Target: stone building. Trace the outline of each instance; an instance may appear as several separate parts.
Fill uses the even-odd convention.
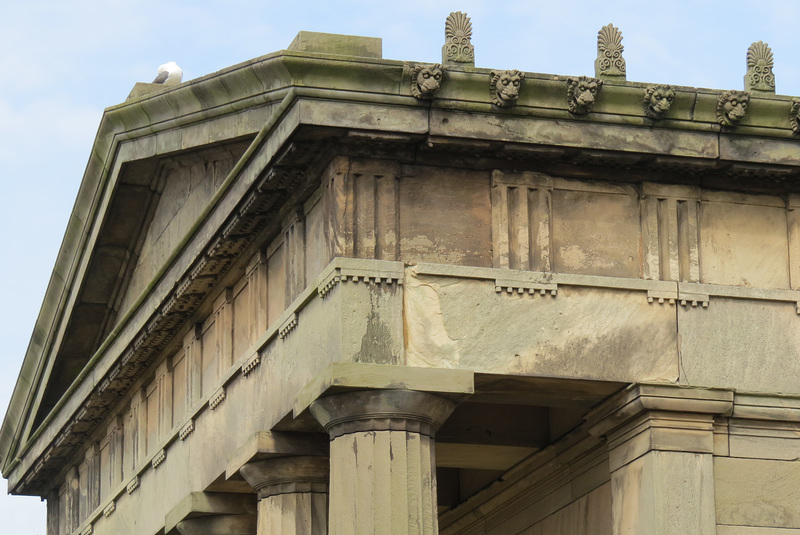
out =
[[[12,493],[43,496],[48,504],[48,534],[266,534],[787,535],[800,532],[800,328],[800,179],[799,100],[775,95],[771,51],[761,42],[750,47],[744,91],[718,91],[627,82],[620,33],[611,24],[600,31],[595,76],[567,77],[475,68],[469,19],[458,12],[448,18],[441,66],[382,59],[380,39],[301,32],[289,48],[174,87],[138,85],[128,100],[105,111],[78,197],[0,436],[0,460]]]

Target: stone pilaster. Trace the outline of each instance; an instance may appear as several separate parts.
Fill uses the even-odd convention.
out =
[[[424,535],[438,535],[434,438],[435,433],[455,407],[454,403],[441,397],[423,392],[394,390],[368,390],[335,395],[318,399],[310,407],[312,413],[331,436],[330,458],[331,466],[329,527],[331,535],[410,533]]]
[[[241,467],[238,471],[258,493],[258,535],[328,535],[328,489],[329,467],[328,459],[324,457],[304,456],[280,457],[251,462]]]
[[[587,416],[591,434],[607,438],[611,473],[613,535],[686,535],[716,535],[716,526],[713,463],[714,439],[714,417],[732,410],[733,393],[729,391],[658,385],[636,385],[615,396]]]

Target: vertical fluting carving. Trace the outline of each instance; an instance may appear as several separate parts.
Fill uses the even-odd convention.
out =
[[[519,173],[506,173],[496,170],[492,174],[492,187],[491,191],[493,236],[493,264],[495,268],[519,270],[544,271],[551,271],[551,230],[552,178],[544,174],[527,172]]]
[[[747,72],[745,76],[745,91],[762,91],[771,93],[775,93],[775,79],[773,71],[774,64],[772,52],[769,45],[759,40],[758,42],[752,43],[747,52]]]
[[[718,122],[723,126],[734,127],[745,117],[750,98],[749,93],[738,91],[727,91],[719,95],[718,100],[716,113]]]
[[[299,493],[279,494],[260,500],[258,512],[258,535],[328,535],[328,493],[306,493]]]
[[[438,520],[436,493],[434,434],[455,407],[453,403],[435,395],[412,391],[386,390],[352,392],[319,399],[311,405],[311,412],[331,436],[330,510],[329,525],[330,535],[351,535],[355,533],[411,533],[423,535],[438,535]]]
[[[597,45],[598,54],[595,63],[595,76],[616,78],[624,80],[626,76],[626,65],[624,57],[622,55],[624,48],[622,44],[622,35],[618,28],[609,23],[598,32]]]
[[[331,515],[330,534],[341,535],[359,533],[379,533],[383,525],[388,533],[409,533],[429,535],[438,535],[436,504],[436,490],[433,441],[429,436],[401,431],[369,431],[344,435],[331,443],[331,457],[348,460],[334,464],[332,472]]]
[[[258,535],[328,535],[328,490],[329,468],[328,457],[289,456],[262,460],[249,463],[240,468],[240,473],[257,492],[259,501],[258,508]]]
[[[678,191],[646,184],[641,201],[643,250],[644,254],[644,275],[645,279],[691,282],[699,282],[698,213],[699,191],[688,188]]]
[[[446,41],[443,50],[443,64],[462,64],[474,66],[474,48],[471,43],[472,27],[470,18],[464,13],[459,11],[450,13],[446,20],[445,29],[445,37]]]

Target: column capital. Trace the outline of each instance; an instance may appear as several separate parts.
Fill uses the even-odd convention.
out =
[[[183,520],[177,524],[176,528],[180,535],[257,535],[257,516],[253,514],[251,515],[216,515],[190,518]]]
[[[191,518],[210,519],[217,516],[230,517],[238,516],[255,518],[257,510],[257,504],[255,498],[250,494],[211,492],[193,492],[188,494],[165,515],[165,533],[169,533],[184,521]],[[198,522],[187,524],[187,531]],[[186,533],[194,533],[192,530]],[[241,521],[246,523],[247,519]]]
[[[280,494],[316,492],[317,493],[328,493],[329,461],[327,457],[309,456],[292,456],[267,459],[251,462],[242,466],[238,471],[258,494],[259,500]]]
[[[259,431],[253,435],[240,447],[234,452],[229,461],[226,472],[226,479],[233,479],[244,465],[257,461],[290,456],[302,456],[325,457],[329,456],[329,439],[323,433],[299,433],[289,432]]]
[[[612,471],[652,450],[703,453],[713,453],[713,425],[715,417],[730,414],[733,407],[733,392],[728,390],[683,387],[670,385],[638,385],[633,385],[606,401],[585,416],[589,432],[596,437],[606,438],[610,452],[610,463]]]
[[[333,395],[318,399],[310,405],[310,411],[330,435],[331,439],[347,434],[366,431],[408,431],[432,437],[457,406],[454,402],[439,396],[424,392],[408,390],[364,390]]]

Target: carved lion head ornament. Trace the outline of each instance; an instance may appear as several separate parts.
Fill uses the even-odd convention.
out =
[[[789,117],[790,123],[791,128],[794,134],[800,134],[800,98],[794,97],[792,99]]]
[[[731,127],[735,127],[744,118],[750,98],[750,93],[739,91],[727,91],[719,95],[718,100],[716,113],[718,122],[722,125]]]
[[[596,96],[604,83],[601,79],[582,76],[576,79],[570,78],[567,81],[567,98],[570,113],[578,115],[584,115],[589,113],[595,101]]]
[[[445,69],[441,64],[427,65],[416,64],[412,69],[411,84],[411,91],[413,96],[418,99],[430,99],[434,98],[441,85],[445,75]]]
[[[525,77],[524,73],[517,70],[506,70],[504,71],[491,71],[490,76],[490,87],[492,103],[500,107],[510,107],[515,105],[518,99],[520,88]]]
[[[651,86],[646,87],[643,103],[643,107],[645,116],[651,119],[660,119],[664,117],[669,110],[676,96],[674,89],[668,85]]]

